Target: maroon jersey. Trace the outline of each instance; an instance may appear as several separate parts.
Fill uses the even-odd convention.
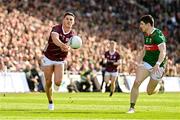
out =
[[[48,42],[48,43],[44,51],[44,55],[49,59],[55,61],[61,61],[65,60],[65,59],[67,56],[68,52],[65,52],[61,50],[59,46],[55,45],[52,40],[51,36],[50,35]],[[74,33],[71,31],[70,32],[66,34],[63,32],[62,25],[57,25],[53,27],[51,32],[55,32],[59,33],[59,40],[60,38],[61,42],[66,43],[68,43],[70,37],[72,37]]]
[[[108,50],[106,53],[105,51],[105,58],[107,59],[106,68],[105,70],[108,72],[117,72],[117,69],[118,65],[114,65],[113,63],[118,61],[120,58],[120,54],[118,52],[114,52],[112,55]]]

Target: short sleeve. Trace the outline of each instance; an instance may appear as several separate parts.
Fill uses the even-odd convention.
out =
[[[51,32],[55,32],[59,33],[60,32],[60,28],[61,27],[55,26],[53,27]]]
[[[118,54],[118,61],[120,58],[120,54]]]
[[[167,41],[166,40],[166,39],[164,35],[160,32],[161,33],[157,33],[154,37],[154,40],[155,44],[159,45],[160,44]]]

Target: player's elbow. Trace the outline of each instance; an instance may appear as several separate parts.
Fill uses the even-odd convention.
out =
[[[164,50],[160,51],[160,55],[161,57],[165,57],[166,56],[166,52],[167,51]]]

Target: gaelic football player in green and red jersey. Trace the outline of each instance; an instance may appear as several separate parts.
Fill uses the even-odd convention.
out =
[[[162,32],[158,29],[154,27],[154,20],[152,16],[150,15],[144,15],[146,16],[142,16],[140,20],[140,29],[144,34],[144,48],[140,58],[138,62],[139,63],[138,67],[136,71],[136,78],[134,82],[133,86],[131,90],[130,99],[130,108],[128,112],[126,113],[134,113],[135,111],[135,104],[139,94],[139,87],[144,80],[149,76],[150,76],[150,80],[147,87],[147,94],[150,95],[151,95],[157,92],[156,91],[155,89],[162,77],[164,72],[166,59],[166,40]]]

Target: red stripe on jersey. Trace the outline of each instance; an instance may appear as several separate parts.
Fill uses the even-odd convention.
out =
[[[158,46],[154,44],[152,45],[144,45],[145,50],[150,51],[152,51],[159,50]]]

